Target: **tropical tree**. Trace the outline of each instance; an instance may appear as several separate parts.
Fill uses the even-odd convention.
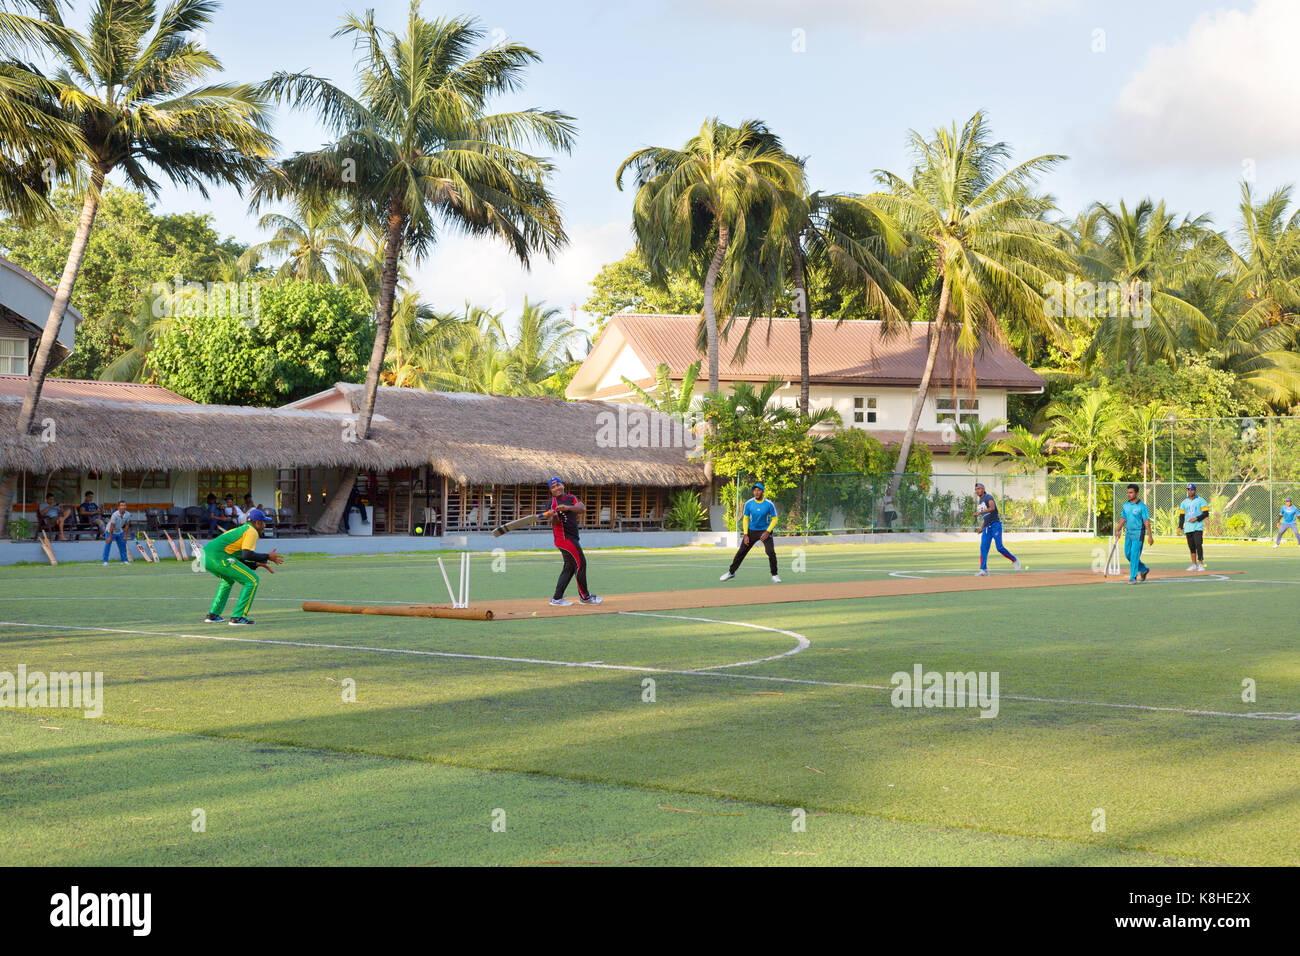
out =
[[[1083,465],[1088,476],[1093,476],[1095,466],[1112,472],[1120,468],[1114,450],[1123,426],[1123,416],[1104,391],[1095,390],[1086,393],[1079,402],[1057,402],[1048,406],[1044,414],[1049,423],[1048,436],[1059,445],[1061,456]]]
[[[415,292],[408,290],[400,293],[394,306],[391,330],[385,364],[383,382],[388,385],[400,387],[416,387],[424,370],[419,363],[419,357],[428,354],[430,340],[435,337],[448,318],[438,313]]]
[[[962,456],[968,465],[977,466],[990,456],[998,452],[998,440],[992,436],[1008,422],[1001,418],[994,418],[986,421],[978,421],[967,423],[960,423],[954,426],[956,437],[953,447],[953,453]]]
[[[1206,216],[1178,220],[1163,204],[1144,197],[1132,210],[1121,200],[1117,209],[1098,202],[1080,220],[1076,255],[1092,287],[1076,298],[1095,322],[1093,335],[1082,357],[1084,368],[1121,367],[1128,370],[1157,361],[1175,363],[1178,344],[1185,329],[1200,337],[1208,331],[1209,319],[1185,297],[1183,290],[1199,273],[1216,268],[1214,254],[1217,243]]]
[[[197,188],[206,198],[208,183],[240,186],[258,175],[275,146],[263,95],[249,85],[229,83],[195,84],[222,68],[219,60],[192,36],[207,26],[217,5],[211,0],[176,0],[159,15],[153,0],[94,0],[85,34],[64,24],[57,0],[33,0],[52,30],[41,36],[43,50],[62,65],[49,79],[31,65],[20,68],[33,84],[47,83],[57,91],[60,119],[78,129],[83,144],[78,164],[89,174],[81,215],[38,347],[18,421],[19,434],[28,434],[108,175],[118,171],[136,188],[155,196],[160,188],[153,175],[160,172],[174,184]]]
[[[695,402],[694,388],[699,376],[701,362],[698,360],[685,370],[680,388],[675,385],[671,377],[670,366],[666,363],[661,363],[656,370],[656,383],[653,394],[626,377],[622,377],[622,381],[637,395],[643,405],[679,418],[689,414]]]
[[[794,310],[799,322],[800,354],[800,412],[810,416],[810,341],[812,333],[810,275],[815,273],[846,288],[873,313],[896,325],[906,319],[899,307],[910,310],[916,307],[910,291],[892,274],[892,254],[902,251],[903,239],[856,196],[802,191],[783,194],[787,232],[784,242],[777,245],[773,253],[760,260],[759,281],[765,285],[767,296],[785,294],[788,286],[792,288]]]
[[[711,117],[682,148],[652,147],[639,150],[623,161],[616,174],[616,184],[621,191],[625,173],[631,168],[637,185],[633,219],[637,247],[655,277],[665,280],[673,271],[705,262],[702,305],[707,352],[709,393],[717,393],[719,378],[719,330],[716,307],[719,301],[729,310],[737,297],[761,247],[781,242],[786,235],[788,207],[784,197],[802,190],[803,169],[782,147],[779,139],[761,122],[748,120],[733,128]]]
[[[576,136],[571,116],[538,108],[489,114],[486,107],[495,96],[516,92],[523,84],[527,67],[541,59],[535,51],[514,42],[499,43],[475,52],[487,35],[474,19],[462,18],[426,20],[413,0],[402,34],[379,28],[372,12],[348,15],[335,35],[353,38],[358,57],[356,97],[323,78],[305,73],[277,73],[263,86],[266,93],[293,106],[313,109],[337,139],[320,149],[293,155],[260,182],[253,196],[255,204],[301,193],[307,201],[327,202],[341,196],[356,209],[359,219],[384,230],[384,263],[375,312],[376,335],[356,432],[363,440],[368,437],[391,327],[400,260],[405,253],[420,260],[443,229],[500,239],[526,267],[537,253],[550,257],[566,240],[558,205],[549,190],[552,160],[524,151],[535,143],[554,151],[569,152]],[[355,474],[347,471],[317,527],[334,531]]]
[[[0,212],[25,225],[51,216],[49,193],[53,180],[76,174],[86,147],[79,129],[62,114],[58,86],[31,69],[23,60],[29,51],[68,40],[63,26],[38,17],[0,8],[0,101]],[[39,3],[27,4],[40,12]]]
[[[366,249],[355,244],[356,229],[348,222],[344,211],[338,204],[316,205],[306,202],[302,196],[295,196],[290,213],[267,213],[258,221],[258,229],[274,233],[270,239],[252,246],[245,252],[240,264],[248,270],[268,260],[281,261],[270,277],[272,282],[295,280],[314,282],[332,282],[341,281],[365,285],[364,266],[369,258]]]
[[[993,443],[992,451],[1006,455],[1010,458],[1012,471],[1019,474],[1032,474],[1043,470],[1053,463],[1056,457],[1054,440],[1046,433],[1035,433],[1023,426],[1012,427],[1007,436]]]
[[[887,190],[864,198],[862,204],[892,231],[908,238],[912,255],[920,257],[938,288],[937,302],[932,315],[926,306],[919,317],[931,323],[926,360],[894,471],[890,492],[896,497],[932,378],[940,341],[949,342],[954,354],[972,356],[985,343],[1004,340],[998,314],[1044,335],[1056,335],[1056,326],[1047,312],[1043,291],[1067,269],[1070,261],[1062,246],[1059,227],[1045,221],[1053,201],[1030,191],[1036,178],[1065,157],[1046,154],[1009,167],[1010,147],[993,139],[982,111],[975,113],[962,128],[938,129],[929,140],[913,131],[910,142],[917,163],[910,179],[881,170],[876,174]],[[886,315],[882,328],[891,335],[902,329]]]

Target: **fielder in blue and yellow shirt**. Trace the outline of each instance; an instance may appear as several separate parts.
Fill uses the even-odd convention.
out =
[[[1186,538],[1192,560],[1189,571],[1205,570],[1203,542],[1204,519],[1208,514],[1208,502],[1198,494],[1195,484],[1188,483],[1187,488],[1187,497],[1180,503],[1179,516],[1179,525]]]
[[[727,571],[719,579],[725,581],[732,579],[754,543],[762,542],[767,555],[773,583],[780,583],[773,536],[777,519],[777,512],[774,504],[766,498],[764,485],[759,481],[752,486],[753,497],[745,504],[738,523],[742,536],[741,543]]]
[[[1145,581],[1150,570],[1141,560],[1144,536],[1151,545],[1155,544],[1149,511],[1146,504],[1140,500],[1139,487],[1135,484],[1128,484],[1126,491],[1126,500],[1121,507],[1116,526],[1116,538],[1124,535],[1124,554],[1130,565],[1130,584]]]
[[[1300,543],[1300,530],[1297,530],[1297,519],[1300,515],[1300,509],[1294,505],[1291,498],[1287,497],[1284,505],[1279,511],[1278,531],[1273,548],[1279,547],[1282,539],[1288,530],[1292,532],[1298,543]]]

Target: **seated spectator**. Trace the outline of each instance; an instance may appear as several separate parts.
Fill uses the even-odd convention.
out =
[[[88,491],[84,494],[83,502],[78,506],[77,512],[79,517],[87,522],[96,529],[95,538],[101,537],[104,531],[105,524],[100,506],[94,499],[94,492]]]
[[[244,513],[235,505],[233,496],[228,494],[224,498],[224,502],[220,512],[222,516],[220,520],[223,525],[223,530],[228,530],[238,526],[244,522]]]
[[[243,499],[242,510],[245,515],[256,507],[259,510],[264,510],[259,506],[255,506],[251,494],[244,494]]]
[[[349,532],[349,520],[351,512],[355,507],[363,524],[368,522],[363,496],[357,483],[354,483],[344,508],[342,523],[344,532]]]
[[[38,507],[39,524],[43,528],[56,526],[59,540],[66,541],[67,539],[64,529],[65,521],[76,512],[71,506],[56,503],[54,493],[46,494],[44,503]]]
[[[208,533],[214,537],[224,530],[229,530],[222,527],[222,511],[214,494],[208,493],[205,504],[205,517]]]

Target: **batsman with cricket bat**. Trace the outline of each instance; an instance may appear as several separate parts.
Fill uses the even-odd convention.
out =
[[[579,517],[585,510],[585,504],[572,495],[566,493],[562,480],[558,477],[553,477],[547,482],[551,497],[550,507],[542,513],[541,518],[551,520],[555,546],[561,551],[564,562],[550,605],[555,606],[571,606],[572,602],[563,597],[569,584],[576,576],[580,603],[588,605],[599,605],[603,600],[589,591],[586,574],[587,563],[579,541]]]

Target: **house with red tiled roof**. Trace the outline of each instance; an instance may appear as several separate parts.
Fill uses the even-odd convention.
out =
[[[25,376],[28,372],[53,301],[54,291],[37,277],[5,258],[0,257],[0,372]],[[68,307],[54,349],[53,364],[57,365],[72,353],[76,328],[83,318],[75,308]]]
[[[894,336],[883,336],[880,322],[814,320],[810,344],[810,404],[814,410],[829,406],[839,413],[844,426],[868,430],[886,446],[901,442],[927,355],[927,327],[918,323]],[[640,401],[625,379],[654,394],[658,365],[667,364],[672,381],[679,386],[689,366],[705,358],[698,348],[699,316],[640,314],[621,314],[613,316],[565,392],[568,398],[626,402]],[[948,423],[1006,419],[1008,394],[1040,394],[1046,381],[1003,346],[992,343],[974,356],[964,356],[941,343],[916,438],[936,456],[935,471],[968,470],[947,457],[952,449],[952,433],[943,427]],[[799,329],[795,318],[756,319],[743,355],[735,356],[738,332],[720,345],[720,388],[728,389],[740,382],[760,384],[775,376],[783,382],[777,399],[793,408],[799,400]],[[707,391],[707,364],[703,361],[697,394]]]

